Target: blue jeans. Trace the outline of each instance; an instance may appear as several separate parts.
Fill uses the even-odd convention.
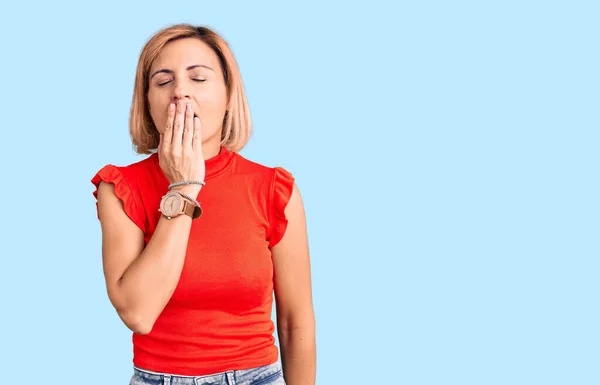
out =
[[[153,372],[138,368],[134,366],[134,372],[129,385],[285,385],[281,364],[279,361],[272,364],[250,369],[242,370],[232,370],[225,372],[201,376],[184,376]]]

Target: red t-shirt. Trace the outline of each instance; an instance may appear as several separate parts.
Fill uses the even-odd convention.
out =
[[[260,165],[222,147],[218,155],[206,161],[206,184],[197,197],[203,209],[202,216],[192,222],[184,266],[177,286],[170,300],[147,336],[133,333],[134,365],[147,370],[193,376],[256,367],[277,362],[278,354],[273,335],[274,325],[271,319],[274,274],[270,248],[281,240],[287,225],[284,209],[291,195],[294,182],[293,176],[283,168]],[[160,200],[167,190],[169,182],[160,168],[157,154],[153,154],[143,160],[126,166],[105,165],[93,178],[92,183],[97,187],[101,180],[115,184],[115,194],[122,200],[126,214],[144,232],[146,245],[151,238],[161,214],[158,210]]]

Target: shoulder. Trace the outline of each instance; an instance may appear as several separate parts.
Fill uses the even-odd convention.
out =
[[[109,183],[114,185],[117,195],[130,195],[132,200],[137,201],[136,197],[139,193],[140,186],[143,186],[146,178],[152,174],[153,164],[156,160],[154,154],[143,159],[127,164],[118,164],[108,163],[101,167],[91,178],[91,182],[95,188],[93,194],[97,199],[99,189],[101,182]]]
[[[292,173],[288,169],[281,165],[269,165],[252,160],[238,153],[235,154],[237,172],[247,175],[253,175],[265,177],[269,179],[277,179],[281,177],[293,178]]]
[[[91,179],[94,189],[92,193],[97,202],[96,206],[98,210],[98,219],[100,216],[99,206],[100,198],[105,193],[99,194],[100,190],[113,190],[116,197],[122,202],[124,211],[129,217],[142,231],[146,231],[146,221],[142,199],[142,194],[140,190],[143,185],[143,178],[151,172],[152,168],[152,164],[155,160],[152,155],[141,160],[131,163],[123,165],[107,164],[100,168]],[[109,194],[105,198],[112,199]],[[101,182],[104,182],[103,187],[101,186]]]
[[[155,153],[143,159],[127,164],[122,164],[108,163],[101,167],[92,178],[92,183],[97,184],[102,180],[106,181],[105,178],[112,176],[112,178],[122,178],[132,183],[137,179],[148,173],[152,169],[153,163],[157,161]]]
[[[291,172],[286,168],[280,165],[268,165],[251,160],[237,153],[236,156],[236,174],[244,176],[255,181],[260,181],[259,185],[264,193],[270,227],[268,239],[270,248],[274,246],[282,239],[288,224],[287,212],[289,211],[288,204],[291,201],[292,195],[297,195],[297,188],[295,184],[295,178]]]
[[[157,154],[154,153],[138,161],[123,165],[114,166],[125,172],[129,173],[133,175],[137,175],[151,170],[155,163],[158,162]]]
[[[270,201],[277,205],[277,201],[283,201],[279,203],[284,207],[295,187],[295,178],[292,172],[282,165],[268,165],[254,161],[236,153],[235,172],[236,175],[267,194]]]

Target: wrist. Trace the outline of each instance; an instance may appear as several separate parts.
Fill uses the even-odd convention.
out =
[[[177,186],[170,189],[173,190],[177,190],[188,195],[194,199],[197,199],[197,197],[202,187],[201,185],[183,185],[181,186]]]

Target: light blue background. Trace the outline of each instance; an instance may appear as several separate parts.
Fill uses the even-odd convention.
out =
[[[443,1],[327,3],[189,2],[19,2],[4,3],[0,15],[2,148],[0,152],[3,208],[0,294],[2,298],[1,360],[3,383],[87,384],[127,384],[131,373],[131,335],[113,310],[106,295],[101,264],[101,236],[89,179],[104,163],[125,164],[137,161],[128,138],[127,123],[136,63],[143,44],[157,30],[172,23],[187,22],[211,26],[228,39],[241,66],[256,130],[243,155],[264,164],[284,166],[295,175],[305,200],[310,236],[318,349],[318,384],[599,384],[599,183],[599,7],[593,1]]]

